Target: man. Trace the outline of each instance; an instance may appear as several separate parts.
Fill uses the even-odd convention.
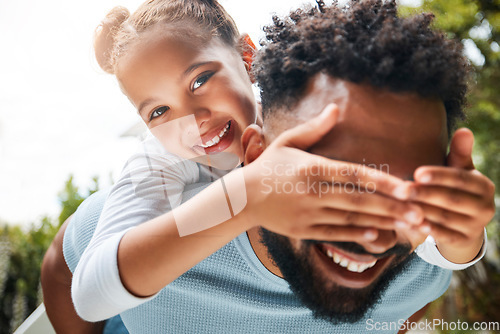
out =
[[[490,181],[464,188],[452,175],[458,171],[420,165],[444,165],[449,134],[460,114],[465,91],[465,64],[455,45],[427,29],[431,17],[424,15],[406,20],[396,19],[392,13],[396,11],[394,3],[366,2],[349,4],[350,8],[344,11],[320,4],[320,10],[298,10],[283,20],[275,19],[273,26],[265,28],[267,43],[256,62],[255,75],[260,86],[265,124],[264,131],[249,128],[244,136],[247,162],[255,160],[260,153],[260,145],[267,146],[277,134],[306,120],[328,103],[335,102],[340,106],[339,120],[333,129],[318,142],[307,148],[309,152],[334,159],[376,166],[389,165],[391,174],[416,182],[411,200],[423,206],[426,221],[442,253],[449,259],[440,245],[455,239],[447,252],[453,251],[452,261],[460,263],[460,252],[471,243],[478,245],[477,230],[470,226],[479,221],[467,220],[469,212],[463,206],[468,198],[485,194],[491,199],[484,201],[489,209],[483,219],[491,219],[493,204],[491,200],[494,188]],[[395,231],[397,243],[380,247],[372,242],[334,243],[287,238],[261,228],[262,243],[254,231],[249,232],[254,249],[262,248],[269,253],[268,269],[285,278],[295,293],[320,317],[334,321],[357,321],[375,304],[390,281],[411,260],[407,256],[426,238],[419,230],[403,228]],[[461,140],[467,147],[471,145],[471,134],[464,129],[456,133],[452,146]],[[473,169],[472,161],[468,158],[460,160],[461,167]],[[350,191],[343,186],[338,187],[336,191]],[[475,210],[482,210],[479,200]],[[304,130],[304,135],[315,135]],[[449,156],[448,163],[455,157]]]
[[[422,207],[426,220],[425,225],[454,262],[471,262],[482,246],[482,228],[492,214],[492,185],[477,173],[432,167],[417,168],[423,165],[444,165],[448,132],[459,114],[464,92],[463,58],[455,45],[429,30],[427,17],[402,20],[396,18],[394,3],[367,2],[351,3],[348,11],[320,5],[321,10],[297,11],[291,15],[292,21],[275,20],[275,26],[267,28],[269,43],[264,49],[256,65],[256,76],[262,91],[262,101],[266,119],[264,129],[250,128],[244,134],[246,164],[266,164],[266,158],[289,146],[300,148],[333,159],[375,166],[388,166],[391,174],[401,178],[416,181],[410,200]],[[376,240],[347,243],[332,243],[284,237],[274,232],[255,228],[240,236],[162,290],[156,298],[121,315],[132,331],[171,332],[363,332],[370,320],[394,322],[406,318],[444,292],[449,282],[449,272],[430,265],[409,254],[427,237],[421,230],[401,224],[397,230],[380,230]],[[461,130],[454,138],[448,164],[471,170],[470,152],[465,148],[470,142],[470,133]],[[341,180],[331,179],[335,191],[371,190],[368,184],[354,182],[364,177],[351,173],[354,165],[339,163],[338,167],[349,171]],[[289,140],[273,141],[281,132],[311,118],[326,105],[333,102],[340,106],[336,125],[328,132],[335,121],[335,113],[325,114],[290,132]],[[270,186],[286,190],[285,185],[263,182],[263,192]],[[319,196],[322,184],[318,185],[304,196]],[[351,221],[362,220],[362,215],[351,216]],[[466,256],[455,250],[468,250]],[[457,183],[460,177],[467,182]]]

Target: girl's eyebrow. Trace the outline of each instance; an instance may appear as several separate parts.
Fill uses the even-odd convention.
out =
[[[188,67],[184,72],[181,77],[181,79],[185,77],[198,68],[204,65],[211,63],[210,61],[208,61],[204,62],[196,63]]]
[[[150,98],[147,99],[140,104],[138,110],[138,114],[141,115],[143,109],[148,105],[154,102],[154,99]]]

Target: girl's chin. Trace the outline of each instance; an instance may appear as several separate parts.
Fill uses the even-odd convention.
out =
[[[221,152],[215,153],[208,155],[201,155],[190,160],[198,163],[215,168],[222,170],[226,170],[228,171],[233,169],[237,167],[241,163],[240,159],[238,155],[229,151],[225,151]]]

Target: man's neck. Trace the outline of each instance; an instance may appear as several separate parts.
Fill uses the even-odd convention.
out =
[[[267,248],[262,241],[259,231],[260,231],[260,227],[255,227],[247,231],[247,235],[254,252],[262,264],[273,274],[281,278],[284,278],[280,270],[275,264],[273,260],[268,253],[268,249]]]

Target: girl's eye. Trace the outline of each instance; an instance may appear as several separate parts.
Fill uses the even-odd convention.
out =
[[[169,110],[170,108],[166,106],[162,106],[154,110],[153,111],[150,116],[150,121],[158,117],[159,117]]]
[[[208,81],[214,73],[212,72],[208,72],[204,73],[197,78],[196,79],[193,83],[192,87],[192,91],[194,91],[200,87]]]

